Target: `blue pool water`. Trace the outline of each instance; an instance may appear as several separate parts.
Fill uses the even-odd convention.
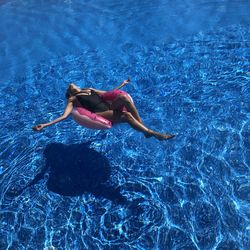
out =
[[[71,1],[0,0],[0,56],[1,60],[0,101],[1,110],[0,161],[0,249],[67,249],[162,249],[218,249],[222,250],[250,249],[249,200],[250,187],[249,176],[250,154],[250,4],[246,1],[226,1],[214,2],[202,0],[190,1]],[[112,89],[129,75],[133,81],[123,89],[131,94],[145,124],[152,129],[177,134],[176,138],[165,142],[160,142],[152,138],[146,139],[127,125],[123,124],[106,131],[89,130],[79,126],[70,119],[47,128],[42,133],[33,133],[31,126],[56,118],[63,112],[65,103],[64,93],[68,83],[74,81],[81,86],[91,86],[98,89]]]

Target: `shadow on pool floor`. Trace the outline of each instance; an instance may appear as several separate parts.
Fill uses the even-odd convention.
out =
[[[95,197],[104,197],[114,202],[122,204],[126,202],[126,199],[120,194],[119,188],[115,188],[109,185],[108,182],[111,172],[111,168],[107,158],[93,149],[89,148],[89,143],[81,144],[67,145],[56,143],[54,143],[47,146],[44,151],[46,162],[44,167],[27,186],[22,189],[21,192],[27,188],[34,185],[43,178],[46,173],[49,173],[49,178],[47,182],[47,186],[50,191],[66,196],[79,196],[86,192],[92,193]]]

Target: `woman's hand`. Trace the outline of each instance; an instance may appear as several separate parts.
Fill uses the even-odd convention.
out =
[[[123,83],[124,85],[130,82],[131,81],[129,76],[128,79],[123,81]]]
[[[37,125],[32,128],[34,131],[38,131],[42,130],[45,126],[44,124],[39,124]]]

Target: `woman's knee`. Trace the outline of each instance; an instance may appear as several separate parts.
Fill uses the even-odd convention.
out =
[[[124,103],[130,103],[130,100],[128,96],[124,94],[120,94],[118,97],[118,99]]]
[[[125,111],[127,112],[123,112],[122,116],[125,121],[133,120],[134,119],[133,115],[129,112]]]

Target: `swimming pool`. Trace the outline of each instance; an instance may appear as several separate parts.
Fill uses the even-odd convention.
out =
[[[0,1],[0,19],[1,93],[0,104],[1,108],[0,173],[1,210],[0,221],[0,249],[41,249],[51,246],[60,249],[249,249],[249,203],[250,127],[249,115],[250,105],[250,21],[248,16],[250,5],[245,1],[223,1],[219,3],[204,1],[154,1],[83,1],[13,1]],[[145,124],[154,129],[177,134],[175,139],[165,142],[145,138],[126,125],[119,125],[108,131],[92,131],[78,126],[71,119],[48,128],[41,133],[34,133],[30,128],[35,124],[55,118],[61,114],[65,105],[64,94],[68,82],[75,81],[82,86],[90,86],[100,89],[111,89],[130,75],[133,82],[125,88],[133,97]]]

